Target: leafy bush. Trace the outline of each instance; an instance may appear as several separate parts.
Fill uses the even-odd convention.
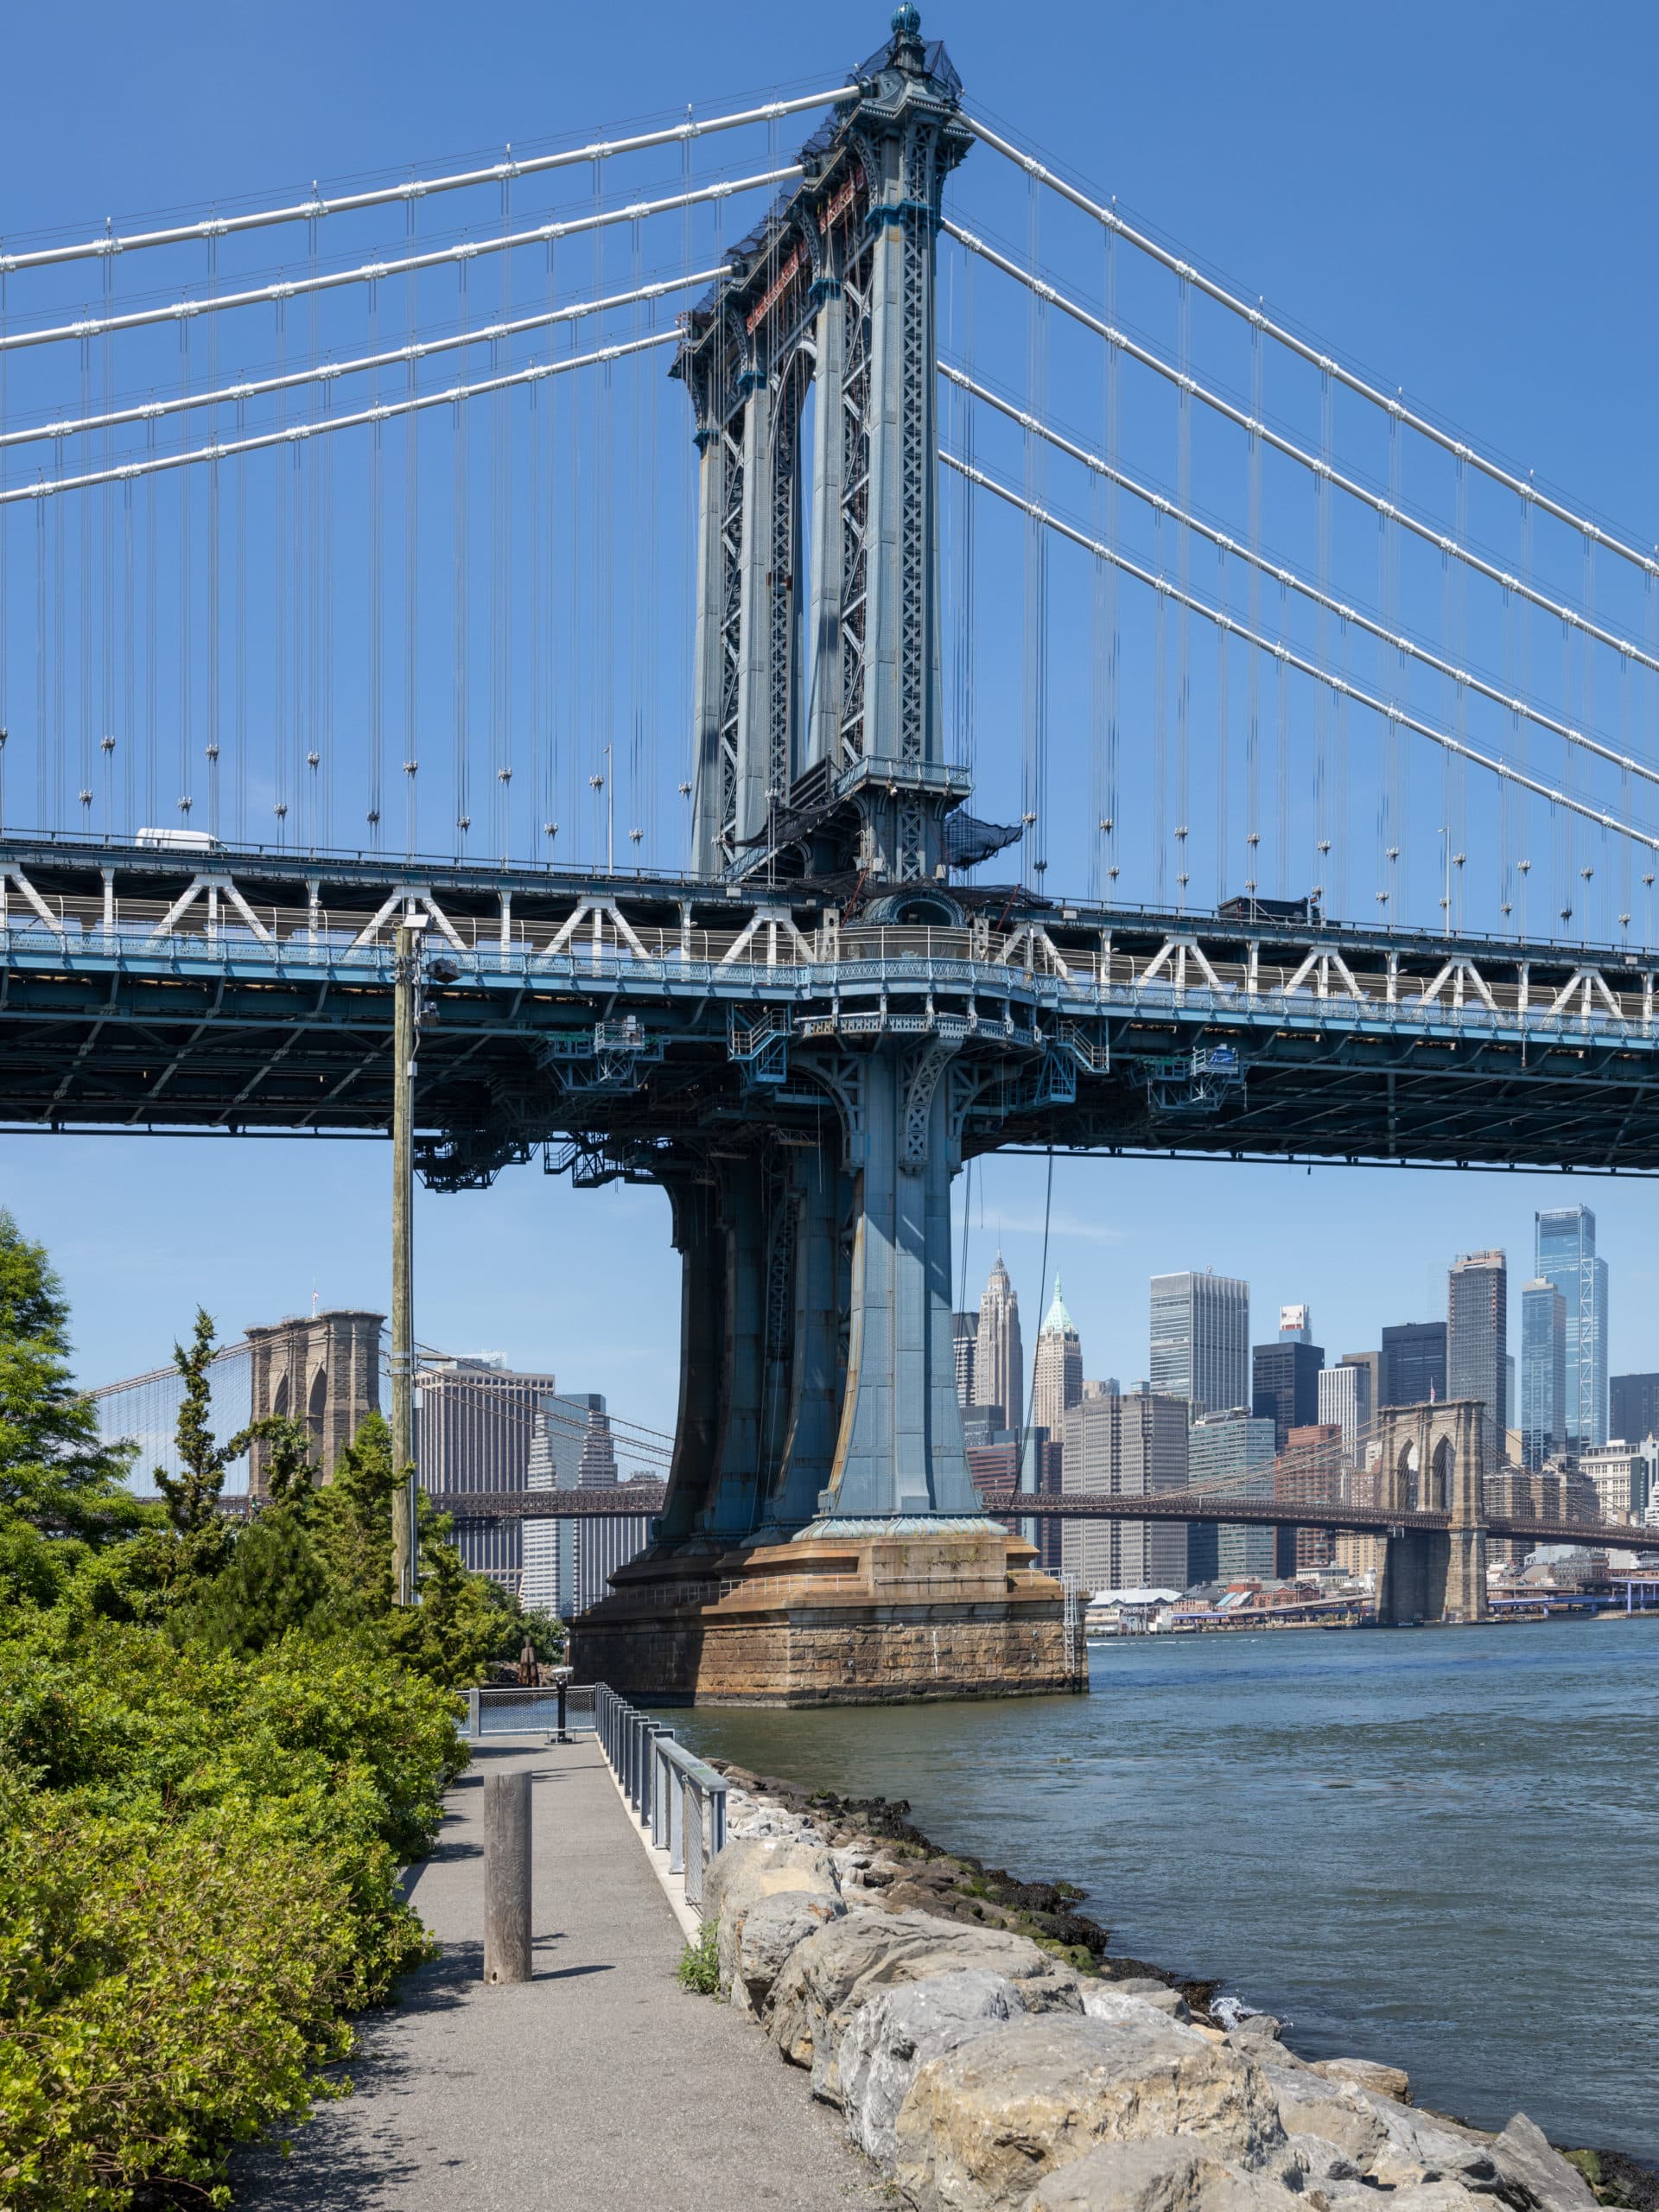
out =
[[[251,1662],[173,1645],[155,1630],[102,1620],[79,1626],[58,1612],[0,1646],[0,2201],[21,2209],[114,2212],[142,2181],[164,2181],[209,2202],[226,2202],[221,2170],[231,2147],[308,2112],[315,2067],[350,2047],[345,2013],[387,1997],[396,1978],[430,1953],[421,1923],[395,1892],[398,1862],[429,1846],[443,1783],[464,1754],[454,1731],[454,1699],[427,1681],[353,1649],[291,1640]]]
[[[139,1504],[122,1485],[130,1454],[105,1447],[70,1377],[65,1301],[41,1252],[0,1211],[0,2204],[15,2212],[118,2212],[134,2203],[226,2204],[226,2160],[237,2145],[304,2120],[320,2088],[316,2069],[350,2049],[349,2013],[385,1999],[433,1947],[397,1887],[398,1866],[430,1848],[445,1786],[465,1759],[455,1690],[524,1640],[523,1608],[464,1568],[447,1522],[422,1504],[420,1607],[392,1605],[391,1503],[397,1484],[385,1422],[372,1417],[321,1487],[302,1426],[274,1420],[221,1445],[208,1427],[213,1322],[203,1312],[176,1359],[185,1384],[178,1477],[163,1480],[164,1506]],[[238,1534],[218,1510],[225,1467],[251,1432],[264,1437],[270,1503]]]

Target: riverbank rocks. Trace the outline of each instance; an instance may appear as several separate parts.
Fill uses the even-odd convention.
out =
[[[1271,2086],[1246,2058],[1145,2006],[1140,2019],[1039,2018],[1012,2023],[921,2067],[895,2121],[895,2178],[906,2200],[923,2212],[1019,2212],[1046,2173],[1084,2158],[1098,2146],[1180,2136],[1200,2138],[1207,2158],[1243,2167],[1259,2165],[1270,2152],[1286,2150]]]
[[[1521,2204],[1527,2212],[1591,2212],[1599,2201],[1581,2171],[1551,2147],[1542,2133],[1526,2115],[1516,2113],[1492,2142],[1492,2157],[1500,2178],[1500,2192],[1510,2205]]]
[[[984,1969],[1017,1984],[1027,2012],[1081,2011],[1078,1976],[1026,1939],[1001,1930],[955,1923],[918,1910],[895,1915],[874,1910],[854,1911],[808,1937],[789,1957],[772,1987],[767,2030],[786,2059],[811,2069],[813,2092],[830,2103],[842,2102],[837,2054],[851,2016],[879,1990],[966,1969]]]
[[[1026,2200],[1021,2212],[1297,2212],[1306,2206],[1276,2174],[1250,2171],[1216,2157],[1201,2141],[1183,2136],[1104,2145],[1048,2174]]]
[[[1134,2021],[1141,2016],[1135,2008],[1144,2007],[1185,2024],[1191,2020],[1190,2009],[1180,1992],[1153,1982],[1138,1980],[1132,1984],[1082,1983],[1081,1989],[1082,2005],[1086,2017]]]
[[[1312,2070],[1330,2079],[1345,2081],[1401,2103],[1410,2103],[1410,2081],[1406,2070],[1363,2058],[1338,2057],[1312,2062]]]
[[[783,1965],[802,1942],[823,1926],[843,1916],[848,1909],[840,1895],[826,1891],[791,1890],[760,1897],[750,1905],[739,1923],[728,1990],[733,2006],[759,2019]]]
[[[879,1991],[853,2013],[836,2056],[842,2105],[854,2138],[866,2153],[884,2165],[891,2165],[895,2152],[894,2120],[921,2065],[1027,2012],[1019,1986],[1001,1974],[971,1967]]]
[[[1283,2043],[1281,2022],[1201,1981],[1179,1986],[1140,1960],[1105,1958],[1105,1931],[1072,1910],[1081,1894],[1061,1885],[1033,1885],[933,1850],[895,1807],[814,1796],[733,1769],[728,1845],[706,1873],[702,1916],[717,1923],[721,1988],[735,2007],[760,2021],[785,2059],[810,2070],[814,2094],[842,2110],[851,2134],[915,2212],[1597,2212],[1587,2180],[1521,2113],[1496,2138],[1413,2107],[1407,2073],[1369,2059],[1302,2060]]]
[[[840,1885],[835,1864],[823,1847],[793,1840],[749,1837],[730,1840],[706,1869],[702,1910],[704,1920],[716,1923],[720,1993],[731,1996],[738,1973],[741,1942],[749,1915],[764,1901],[784,1895],[826,1900],[840,1910]],[[783,1929],[768,1921],[769,1942],[776,1957],[768,1973],[760,1963],[766,1954],[758,1937],[753,1962],[767,1991],[779,1965],[800,1940],[835,1913],[823,1909],[801,1918],[792,1941],[783,1942]],[[754,2009],[746,1993],[743,2008]]]

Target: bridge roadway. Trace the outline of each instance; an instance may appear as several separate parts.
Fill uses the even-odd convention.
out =
[[[1659,960],[1633,952],[1046,901],[1014,887],[953,886],[948,902],[961,926],[893,926],[864,918],[856,878],[766,885],[249,851],[179,853],[65,837],[0,845],[0,1122],[16,1128],[383,1135],[390,1124],[392,931],[407,912],[424,918],[428,988],[416,1084],[419,1167],[436,1188],[480,1184],[536,1150],[584,1182],[643,1176],[760,1121],[786,1141],[816,1141],[836,1096],[835,1066],[889,1039],[934,1044],[961,1071],[963,1154],[1006,1146],[1659,1171]]]
[[[1319,1503],[1174,1491],[1138,1495],[1015,1492],[988,1502],[987,1510],[998,1518],[1199,1522],[1305,1527],[1359,1534],[1445,1533],[1452,1526],[1449,1514],[1435,1510],[1395,1510],[1383,1506]],[[488,1520],[613,1517],[662,1512],[667,1493],[662,1484],[637,1483],[556,1491],[441,1491],[430,1497],[435,1507],[460,1519]],[[1583,1522],[1564,1522],[1541,1516],[1492,1516],[1484,1522],[1489,1538],[1633,1551],[1659,1548],[1659,1534],[1627,1525]]]

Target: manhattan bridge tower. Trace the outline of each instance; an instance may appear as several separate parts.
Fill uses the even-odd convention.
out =
[[[814,1700],[834,1677],[841,1695],[960,1694],[963,1687],[1046,1689],[1060,1683],[1058,1589],[1031,1569],[1032,1548],[984,1518],[965,1463],[952,1344],[950,1196],[968,1111],[1005,1072],[973,1039],[972,1014],[914,1001],[843,1018],[830,983],[820,1014],[794,1021],[779,1101],[812,1102],[806,1131],[771,1112],[658,1170],[670,1190],[684,1271],[682,1396],[674,1470],[656,1545],[578,1630],[582,1667],[620,1686],[677,1681],[699,1695]],[[846,933],[831,962],[855,957],[855,931],[945,931],[969,957],[984,933],[950,889],[950,870],[982,860],[1013,837],[962,813],[969,784],[944,758],[938,557],[936,247],[944,180],[969,147],[955,69],[909,4],[801,155],[802,181],[728,257],[728,270],[688,318],[675,370],[691,399],[699,462],[694,815],[697,872],[789,900],[810,890]],[[768,1630],[745,1584],[800,1592]],[[825,1608],[824,1575],[861,1586],[858,1601]],[[926,1625],[927,1681],[900,1654]],[[918,1599],[950,1585],[951,1620]],[[724,1595],[705,1602],[715,1559]],[[810,394],[810,499],[803,493]]]

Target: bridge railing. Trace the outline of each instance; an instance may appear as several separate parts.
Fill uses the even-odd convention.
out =
[[[779,917],[728,931],[615,923],[613,900],[582,910],[573,931],[544,918],[454,914],[429,939],[475,979],[530,976],[666,985],[846,988],[911,976],[931,986],[982,988],[990,977],[1035,986],[1079,1012],[1118,1007],[1274,1020],[1319,1008],[1323,1019],[1373,1027],[1492,1033],[1518,1025],[1540,1036],[1655,1033],[1655,978],[1580,953],[1568,981],[1529,982],[1519,962],[1491,963],[1491,972],[1428,975],[1370,965],[1351,950],[1344,977],[1319,976],[1304,960],[1243,961],[1219,957],[1225,927],[1201,967],[1172,974],[1165,955],[1129,951],[1104,937],[1098,949],[1033,943],[1031,931],[974,933],[962,929],[887,926],[803,933]],[[390,921],[377,928],[372,911],[252,906],[253,923],[225,900],[211,919],[201,900],[184,917],[157,899],[101,901],[54,893],[42,900],[50,918],[14,896],[0,908],[0,947],[17,955],[42,952],[237,963],[381,972],[391,960]],[[1557,969],[1573,965],[1571,948],[1551,959]]]
[[[671,1729],[639,1713],[605,1684],[594,1690],[596,1734],[614,1777],[641,1827],[649,1832],[652,1848],[666,1854],[668,1873],[681,1878],[686,1903],[701,1911],[706,1870],[726,1842],[728,1786],[724,1778],[679,1744]]]

